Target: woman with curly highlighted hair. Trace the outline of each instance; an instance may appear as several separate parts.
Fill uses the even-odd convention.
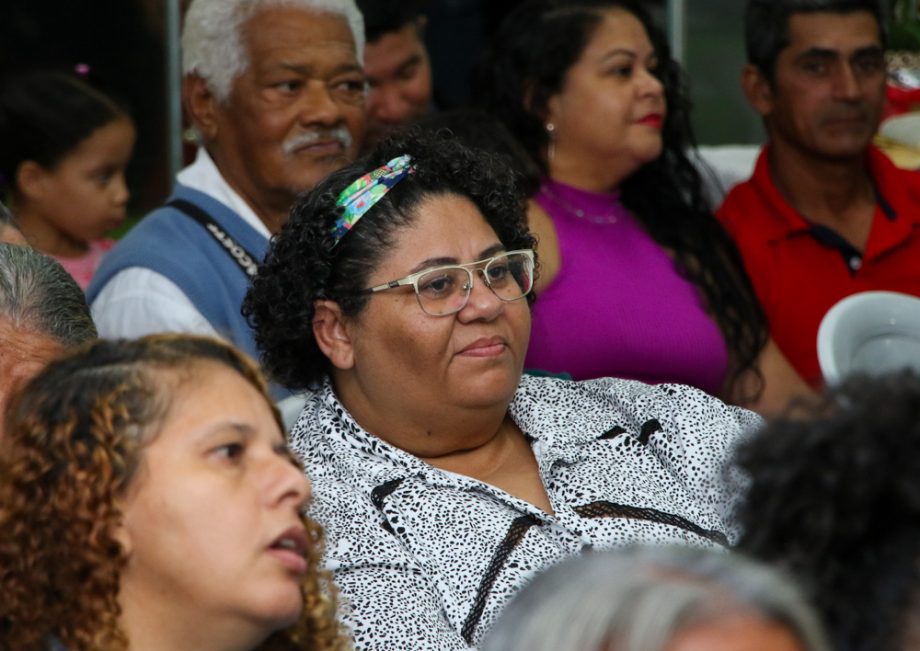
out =
[[[0,463],[0,648],[28,651],[55,647],[73,651],[169,649],[230,650],[345,649],[338,627],[331,584],[318,567],[322,536],[321,527],[300,513],[310,496],[310,484],[287,449],[280,422],[258,370],[238,352],[217,340],[179,335],[157,335],[134,341],[101,341],[55,362],[31,381],[10,403]]]
[[[414,130],[385,140],[372,155],[331,175],[301,199],[270,250],[244,302],[266,365],[277,380],[293,389],[314,388],[290,434],[292,448],[302,455],[316,494],[310,510],[328,534],[326,560],[345,599],[357,649],[475,649],[508,599],[540,569],[587,550],[647,542],[723,547],[735,536],[732,523],[724,517],[732,492],[722,477],[723,463],[745,427],[757,423],[755,415],[687,386],[656,386],[609,378],[580,382],[521,374],[530,334],[530,303],[536,260],[514,175],[504,158],[466,148],[446,134]]]

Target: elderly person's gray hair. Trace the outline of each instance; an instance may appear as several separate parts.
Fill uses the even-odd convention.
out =
[[[16,224],[12,214],[3,203],[4,202],[0,201],[0,229],[4,226],[16,226]]]
[[[254,15],[264,9],[278,7],[300,8],[309,11],[339,15],[345,19],[352,33],[358,61],[362,63],[365,38],[363,17],[353,0],[193,0],[186,14],[182,36],[183,74],[195,73],[207,82],[209,88],[222,103],[230,96],[233,81],[245,72],[249,64],[249,54],[242,41],[241,32],[243,25]]]
[[[97,333],[83,292],[67,271],[55,260],[29,247],[0,243],[0,316],[19,328],[46,335],[65,346],[74,346],[97,338]]]
[[[485,640],[481,651],[551,651],[568,650],[663,651],[681,630],[736,614],[753,615],[786,628],[800,643],[804,651],[829,651],[820,623],[798,590],[788,581],[767,566],[728,552],[675,547],[637,548],[616,552],[590,553],[561,563],[540,575],[511,601]]]

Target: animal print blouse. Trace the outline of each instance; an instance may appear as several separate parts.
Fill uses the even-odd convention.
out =
[[[328,383],[312,396],[291,433],[291,446],[303,459],[314,487],[311,515],[324,525],[327,535],[325,561],[340,589],[343,619],[353,632],[356,648],[370,650],[416,649],[443,650],[475,648],[511,596],[541,569],[592,548],[605,549],[639,543],[720,546],[732,542],[736,532],[729,516],[737,483],[727,468],[732,449],[747,430],[760,424],[759,417],[688,386],[657,385],[608,378],[581,382],[524,376],[508,411],[531,441],[544,485],[555,512],[552,516],[530,504],[478,480],[438,469],[364,431],[343,407]]]

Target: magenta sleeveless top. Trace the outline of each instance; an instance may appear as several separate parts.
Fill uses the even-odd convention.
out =
[[[650,383],[675,382],[694,385],[710,393],[720,393],[727,370],[727,349],[717,324],[705,313],[700,292],[679,274],[672,260],[620,203],[618,193],[597,194],[545,179],[535,200],[552,218],[559,244],[562,265],[555,279],[539,294],[533,308],[533,327],[525,365],[528,369],[570,373],[575,380],[609,376],[636,379]]]

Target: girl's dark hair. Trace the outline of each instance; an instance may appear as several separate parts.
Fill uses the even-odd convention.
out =
[[[662,132],[664,152],[655,160],[645,165],[621,183],[622,201],[659,245],[673,252],[680,272],[700,290],[727,343],[732,361],[728,380],[732,381],[753,366],[768,338],[766,321],[734,243],[715,218],[705,198],[700,173],[688,156],[695,146],[689,119],[690,106],[684,76],[679,64],[672,59],[664,32],[654,24],[640,0],[527,0],[507,16],[475,77],[474,86],[482,107],[496,115],[520,141],[545,174],[548,170],[544,154],[549,143],[544,124],[550,98],[563,90],[569,69],[577,62],[607,9],[621,9],[634,15],[644,27],[656,51],[659,64],[657,74],[663,83],[668,109]]]
[[[784,418],[776,420],[738,450],[737,463],[750,482],[736,515],[743,532],[738,545],[742,552],[783,568],[800,580],[823,619],[837,651],[885,651],[915,647],[903,644],[910,628],[916,626],[916,609],[920,599],[920,375],[906,371],[881,377],[853,376],[818,400],[797,403]]]
[[[331,175],[297,202],[287,223],[272,242],[271,248],[243,303],[243,312],[253,327],[264,366],[276,381],[294,390],[316,385],[332,370],[329,361],[318,347],[312,329],[315,300],[328,299],[336,301],[348,317],[361,312],[370,297],[357,293],[366,288],[370,274],[398,239],[400,230],[415,221],[417,207],[428,198],[441,195],[460,195],[475,204],[507,250],[533,248],[535,241],[525,225],[525,198],[516,185],[516,176],[501,156],[468,149],[447,133],[414,128],[385,140],[368,156]],[[342,210],[335,204],[341,191],[357,179],[402,154],[412,155],[414,171],[385,195],[336,245],[330,233]]]
[[[73,75],[54,71],[39,71],[8,79],[0,91],[0,190],[4,189],[4,180],[9,189],[14,189],[17,170],[23,161],[34,161],[45,168],[52,168],[71,151],[98,129],[127,114],[125,110],[108,97]]]

